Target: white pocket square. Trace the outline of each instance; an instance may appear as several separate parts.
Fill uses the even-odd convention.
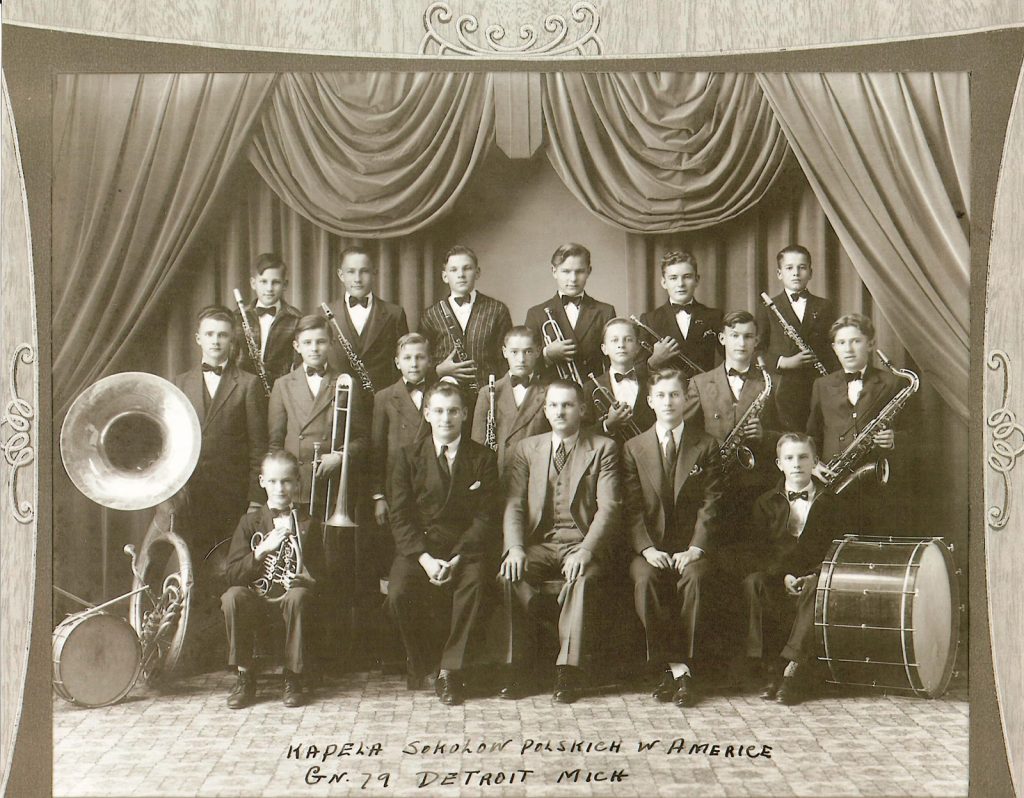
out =
[[[479,489],[481,486],[481,482],[478,480],[473,483],[473,484],[469,486],[468,490],[472,491],[475,490]]]

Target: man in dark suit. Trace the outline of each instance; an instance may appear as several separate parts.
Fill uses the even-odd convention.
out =
[[[655,420],[654,413],[647,400],[647,380],[649,373],[645,364],[636,360],[640,349],[637,328],[633,321],[623,318],[614,318],[605,325],[601,350],[609,359],[609,369],[594,380],[588,380],[584,386],[584,394],[590,401],[587,415],[591,418],[597,417],[599,431],[622,443],[651,426]],[[600,401],[599,407],[594,393],[597,388],[604,389],[596,394]],[[611,404],[608,400],[609,395],[615,400]]]
[[[713,554],[723,496],[715,461],[718,449],[716,441],[697,427],[682,421],[685,404],[684,377],[679,370],[665,369],[650,375],[648,400],[658,420],[650,429],[625,443],[623,460],[626,503],[626,523],[633,554],[629,570],[634,583],[635,608],[646,630],[648,663],[664,669],[662,680],[652,695],[660,702],[673,701],[679,707],[693,706],[697,699],[692,670],[704,617],[701,607],[702,592],[710,570],[708,554]]]
[[[502,351],[509,368],[509,372],[495,383],[494,415],[499,475],[503,478],[514,444],[526,437],[550,430],[544,411],[544,386],[537,368],[540,349],[535,333],[527,326],[518,326],[510,329],[505,335]],[[485,443],[489,405],[488,390],[482,389],[478,397],[476,410],[473,417],[473,439],[480,443]]]
[[[490,373],[500,378],[508,368],[500,350],[505,334],[513,326],[508,308],[505,304],[476,290],[475,285],[481,273],[476,254],[469,247],[457,245],[446,253],[441,273],[442,281],[450,288],[450,294],[424,310],[420,320],[420,331],[430,343],[430,353],[438,378],[457,381],[468,401],[468,421],[471,429],[478,390],[486,384]],[[461,361],[455,351],[457,344],[469,358]]]
[[[763,305],[758,308],[757,325],[767,364],[777,384],[773,391],[773,399],[783,430],[804,431],[809,412],[811,388],[820,374],[813,364],[816,356],[829,372],[836,370],[838,363],[832,350],[829,330],[836,317],[832,303],[827,299],[811,294],[806,288],[813,274],[809,250],[799,245],[788,245],[777,254],[777,276],[784,290],[772,298],[776,308],[810,348],[813,354],[801,350],[785,330],[775,313]]]
[[[219,541],[228,537],[239,517],[243,515],[250,503],[255,507],[262,503],[263,492],[258,482],[261,458],[267,449],[266,400],[258,379],[230,362],[234,318],[228,308],[215,305],[203,308],[199,313],[196,340],[202,352],[201,364],[173,378],[173,383],[186,394],[196,411],[202,428],[202,443],[199,461],[186,487],[189,507],[189,522],[178,527],[190,544],[197,562]]]
[[[582,655],[587,644],[587,615],[595,597],[618,524],[621,503],[617,446],[611,439],[581,430],[583,396],[580,385],[558,379],[547,387],[544,410],[553,431],[523,439],[515,446],[507,478],[508,485],[504,521],[505,556],[499,572],[504,581],[506,616],[509,630],[507,658],[509,678],[501,693],[503,698],[515,698],[522,692],[521,669],[527,660],[529,632],[528,610],[543,581],[564,578],[558,627],[560,645],[553,700],[562,704],[576,701],[583,686]]]
[[[700,279],[696,258],[688,252],[671,251],[661,258],[661,285],[668,293],[668,302],[642,315],[641,322],[655,331],[662,338],[653,344],[653,351],[648,354],[648,366],[652,371],[668,366],[679,368],[688,376],[711,369],[719,358],[720,352],[717,334],[721,331],[722,311],[705,305],[695,299],[694,295]]]
[[[253,266],[250,285],[256,297],[245,307],[245,317],[252,332],[271,387],[276,379],[289,371],[299,363],[299,357],[292,344],[295,327],[302,315],[300,310],[284,301],[283,294],[288,284],[287,267],[276,253],[263,253],[258,256]],[[257,374],[257,369],[251,358],[244,334],[241,309],[234,310],[236,363],[239,367],[252,374]]]
[[[405,310],[398,305],[385,301],[373,293],[376,270],[370,252],[363,247],[354,246],[344,249],[339,258],[338,277],[345,289],[344,297],[329,305],[335,319],[358,358],[365,364],[375,391],[392,384],[398,376],[394,362],[397,339],[409,332]],[[357,374],[331,329],[331,345],[328,356],[328,362],[335,373]]]
[[[426,389],[423,412],[432,434],[401,450],[389,482],[390,521],[397,552],[390,572],[388,602],[408,653],[409,687],[416,690],[440,662],[434,688],[442,704],[453,705],[462,703],[461,671],[467,662],[467,650],[478,633],[486,591],[490,582],[499,541],[500,490],[495,454],[462,434],[466,413],[463,396],[457,386],[442,381]],[[443,617],[442,629],[432,629],[430,608]]]
[[[604,372],[604,358],[600,349],[604,327],[616,314],[613,306],[597,300],[585,293],[585,286],[592,271],[590,250],[580,244],[568,243],[559,247],[551,257],[552,271],[558,290],[554,297],[528,310],[525,323],[534,331],[539,341],[544,341],[543,331],[550,312],[564,339],[545,344],[543,348],[544,377],[550,381],[559,375],[559,366],[565,367],[569,361],[575,362],[582,382],[590,372],[597,374]]]

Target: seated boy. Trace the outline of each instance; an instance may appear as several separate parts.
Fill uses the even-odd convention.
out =
[[[226,566],[226,576],[230,586],[221,599],[228,641],[228,664],[237,668],[237,682],[226,703],[233,709],[243,708],[254,702],[255,683],[251,668],[253,641],[256,627],[268,609],[280,610],[285,622],[284,683],[283,703],[287,707],[299,707],[303,702],[301,677],[304,671],[310,617],[317,580],[322,568],[322,555],[319,524],[293,503],[300,482],[297,459],[287,451],[276,450],[263,457],[259,482],[267,494],[267,503],[241,518],[232,538]],[[271,578],[269,585],[257,583],[268,572],[268,561],[272,564],[286,540],[301,553],[301,569],[293,573],[286,570],[278,582]]]

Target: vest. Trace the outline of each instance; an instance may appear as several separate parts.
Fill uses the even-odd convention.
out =
[[[577,543],[583,540],[583,535],[576,525],[571,513],[572,494],[571,490],[570,475],[578,446],[574,445],[560,474],[555,471],[553,457],[549,456],[547,487],[539,530],[543,535],[545,542],[566,543]]]

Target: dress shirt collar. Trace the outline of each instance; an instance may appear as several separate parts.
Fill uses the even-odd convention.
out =
[[[567,454],[573,449],[577,442],[579,435],[579,431],[578,431],[572,435],[563,438],[558,433],[554,432],[551,433],[552,439],[552,453],[558,448],[559,443],[563,443]]]
[[[659,445],[663,444],[665,439],[666,434],[670,429],[660,421],[656,421],[655,427],[657,438]],[[677,426],[671,429],[675,443],[678,445],[682,435],[685,424],[682,420]]]
[[[437,438],[433,436],[432,441],[434,448],[435,456],[440,456],[442,446],[447,446],[446,454],[453,458],[457,453],[461,440],[461,433],[460,436],[446,444],[439,442]]]
[[[478,295],[478,291],[474,288],[469,294],[469,304],[470,306],[474,305]],[[450,305],[455,308],[465,308],[467,305],[456,305],[454,293],[450,293],[448,300]]]

